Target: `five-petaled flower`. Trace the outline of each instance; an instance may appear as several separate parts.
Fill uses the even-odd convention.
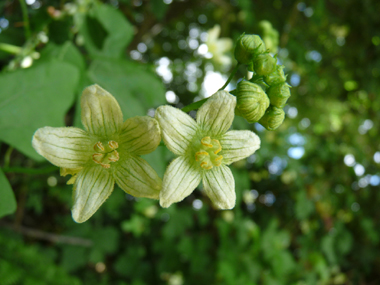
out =
[[[233,45],[233,41],[229,38],[219,38],[220,33],[221,29],[219,25],[215,25],[213,28],[208,31],[208,35],[206,43],[208,50],[208,52],[212,54],[212,59],[215,63],[220,65],[223,67],[228,67],[231,65],[232,61],[231,57],[225,54],[228,52],[232,49]]]
[[[157,121],[147,116],[139,116],[128,119],[123,124],[123,116],[119,104],[111,94],[97,85],[92,85],[85,89],[81,98],[81,119],[86,131],[73,127],[66,127],[58,128],[46,127],[38,129],[34,135],[32,143],[37,152],[55,165],[61,167],[61,175],[65,176],[69,174],[73,175],[67,184],[74,184],[72,216],[75,221],[80,223],[89,219],[105,201],[113,191],[115,182],[126,192],[136,197],[145,197],[158,199],[162,183],[157,174],[148,163],[138,156],[154,151],[161,140],[161,132]]]
[[[247,157],[255,152],[260,146],[260,138],[251,131],[228,131],[234,118],[234,112],[236,104],[236,98],[225,91],[219,91],[205,102],[197,113],[197,122],[184,112],[171,106],[162,106],[157,109],[155,116],[161,127],[163,139],[169,150],[179,156],[171,162],[165,173],[160,194],[160,203],[162,207],[169,207],[172,203],[179,202],[192,193],[202,179],[204,189],[216,208],[229,209],[234,208],[236,199],[234,180],[232,173],[227,165]]]

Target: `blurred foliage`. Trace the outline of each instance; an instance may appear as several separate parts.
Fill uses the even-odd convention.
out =
[[[0,217],[13,212],[15,207],[11,185],[17,201],[17,212],[0,219],[0,284],[245,284],[380,284],[380,213],[378,205],[380,198],[380,95],[380,2],[375,0],[255,1],[246,0],[178,1],[117,0],[103,1],[81,0],[22,1],[0,0],[0,141]],[[84,87],[93,83],[99,83],[117,98],[125,116],[152,114],[157,106],[168,102],[180,108],[219,89],[229,74],[226,68],[213,63],[211,55],[204,52],[208,31],[217,24],[221,26],[221,37],[236,39],[242,32],[259,34],[276,45],[279,62],[284,65],[292,95],[288,102],[284,124],[276,131],[270,132],[257,125],[249,125],[240,117],[235,118],[234,129],[253,129],[262,139],[261,149],[246,160],[234,164],[233,171],[236,183],[237,205],[232,211],[215,211],[201,191],[196,191],[182,202],[167,209],[160,208],[157,201],[133,198],[117,188],[92,219],[83,224],[75,224],[70,215],[71,189],[59,175],[58,170],[36,154],[30,144],[32,133],[41,126],[80,125],[78,98]],[[161,176],[172,156],[164,147],[145,157]],[[238,71],[236,78],[246,77],[244,68]]]

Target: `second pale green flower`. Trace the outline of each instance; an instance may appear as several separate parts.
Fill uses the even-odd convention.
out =
[[[230,209],[234,207],[236,199],[234,180],[232,173],[227,165],[247,157],[255,152],[260,146],[260,138],[251,131],[228,131],[234,118],[234,112],[236,104],[236,98],[225,91],[219,91],[207,100],[197,112],[197,122],[184,112],[171,106],[162,106],[157,109],[155,116],[161,126],[163,139],[168,149],[179,156],[171,162],[164,175],[162,189],[160,193],[160,203],[162,207],[168,207],[173,203],[178,202],[189,196],[202,180],[205,191],[212,201],[215,207],[222,209]]]

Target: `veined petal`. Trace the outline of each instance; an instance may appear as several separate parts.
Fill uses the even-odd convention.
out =
[[[233,46],[233,41],[229,38],[221,38],[217,40],[216,45],[219,52],[222,53],[226,52],[231,50]]]
[[[186,197],[190,195],[193,191],[199,184],[201,180],[201,175],[197,168],[192,165],[188,159],[182,156],[180,156],[172,161],[169,165],[164,175],[163,182],[162,190],[160,194],[160,205],[165,208],[169,207],[173,203],[181,201]]]
[[[154,169],[143,159],[139,157],[135,156],[131,156],[123,161],[118,165],[114,175],[116,182],[122,190],[133,196],[138,197],[145,197],[154,199],[158,199],[162,184],[161,180],[158,176]]]
[[[223,163],[227,165],[245,158],[253,154],[256,150],[260,148],[260,138],[254,133],[250,131],[245,130],[243,131],[230,131],[223,135],[220,141],[222,148]]]
[[[194,120],[188,115],[182,111],[176,108],[169,106],[161,106],[156,110],[155,117],[158,121],[160,125],[163,139],[165,143],[169,150],[178,155],[183,155],[191,142],[197,130],[197,126]]]
[[[85,222],[87,220],[92,216],[111,194],[114,188],[114,179],[109,172],[100,166],[95,166],[91,167],[85,167],[78,175],[74,184],[73,199],[74,204],[72,210],[72,216],[75,221],[79,223]]]
[[[234,208],[236,202],[235,185],[234,178],[230,169],[226,165],[222,165],[209,170],[204,173],[203,181],[204,189],[206,193],[216,207],[220,209],[230,209]]]
[[[35,150],[53,164],[60,167],[67,168],[75,168],[82,167],[91,157],[92,152],[90,147],[91,143],[89,136],[85,131],[78,128],[70,127],[55,128],[51,127],[44,127],[37,130],[34,135],[32,140],[32,144]]]
[[[203,131],[210,136],[219,136],[225,133],[230,127],[233,121],[234,117],[234,111],[236,104],[236,98],[228,93],[227,91],[221,90],[216,93],[209,98],[200,108],[197,113],[197,122]]]
[[[95,135],[106,137],[119,132],[122,126],[123,120],[122,112],[118,103],[114,97],[108,92],[96,84],[88,87],[84,90],[81,99],[81,107],[82,111],[81,115],[82,123],[88,132]]]
[[[147,154],[152,152],[156,149],[159,144],[161,140],[161,131],[158,123],[156,119],[146,116],[137,116],[126,120],[123,125],[120,135],[119,141],[121,146],[126,148],[128,152],[133,153],[139,155]]]
[[[221,28],[219,25],[215,25],[214,27],[209,30],[208,31],[207,44],[212,43],[214,43],[218,38],[220,34]]]

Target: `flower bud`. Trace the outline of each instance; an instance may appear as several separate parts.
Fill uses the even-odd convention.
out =
[[[277,65],[275,69],[268,75],[267,74],[264,78],[265,82],[269,85],[274,85],[278,84],[283,83],[286,81],[286,77],[283,70],[284,66]]]
[[[254,66],[255,72],[259,75],[264,75],[262,76],[268,75],[274,71],[276,67],[276,59],[272,57],[269,53],[266,53],[257,55],[254,61]]]
[[[250,123],[257,122],[264,114],[266,110],[269,106],[269,98],[260,86],[256,84],[249,81],[241,81],[237,86],[236,95],[237,99],[237,103],[236,107],[239,114],[243,117]]]
[[[268,95],[271,104],[277,107],[282,108],[284,107],[287,101],[291,94],[290,93],[290,89],[288,84],[286,83],[282,83],[277,85],[271,86],[268,90]]]
[[[259,123],[263,126],[268,130],[272,131],[276,129],[283,123],[285,116],[285,112],[280,108],[271,105],[267,110],[264,115],[260,120]]]
[[[235,54],[235,59],[240,63],[244,64],[248,64],[252,62],[255,56],[265,52],[266,50],[264,42],[261,39],[258,35],[243,35],[238,38],[235,49],[234,56]]]

